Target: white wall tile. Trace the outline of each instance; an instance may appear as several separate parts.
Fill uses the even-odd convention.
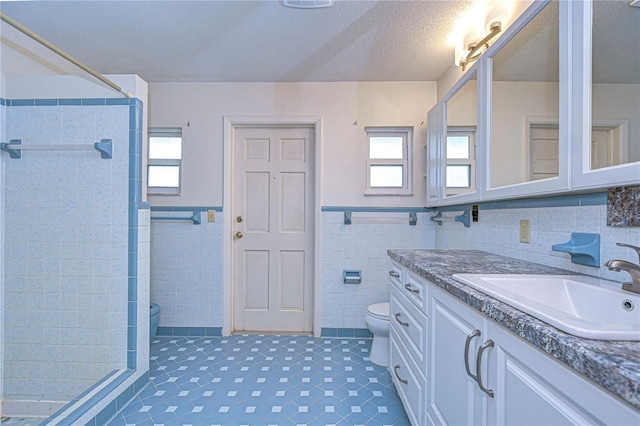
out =
[[[8,292],[17,304],[8,304],[7,299],[0,300],[1,314],[13,321],[3,321],[3,332],[0,336],[0,347],[13,348],[1,355],[7,365],[26,362],[27,368],[21,377],[0,373],[9,380],[0,384],[5,399],[72,399],[83,389],[113,369],[126,367],[126,311],[128,217],[127,213],[128,175],[111,176],[115,163],[128,172],[128,149],[114,149],[114,159],[105,161],[95,152],[24,151],[22,159],[9,161],[2,155],[2,219],[11,225],[11,235],[3,235],[4,247],[12,257],[3,258],[2,289],[19,289],[20,293]],[[98,126],[122,147],[128,147],[128,106],[104,107],[52,107],[1,107],[3,138],[25,139],[24,144],[47,144],[92,143],[101,137]],[[106,364],[100,369],[88,368],[100,354],[100,350],[106,354]],[[125,355],[116,363],[109,362],[110,352],[116,349]],[[49,369],[52,359],[63,361],[56,369]],[[110,313],[118,313],[121,319],[115,324]],[[114,200],[124,200],[125,204],[114,204]],[[114,310],[117,301],[123,307]],[[90,351],[78,350],[88,345]]]
[[[619,259],[637,262],[637,257],[632,250],[616,246],[617,241],[636,245],[640,245],[640,228],[616,228],[606,226],[606,205],[598,206],[557,207],[493,210],[480,211],[480,222],[471,224],[470,228],[461,229],[460,225],[444,224],[436,230],[436,248],[472,248],[493,253],[521,259],[620,282],[628,280],[628,274],[610,271],[601,264],[610,259]],[[583,232],[601,234],[600,267],[593,267],[573,264],[568,254],[551,250],[552,245],[569,241],[572,232]],[[518,227],[520,219],[530,219],[531,240],[529,244],[520,243]]]

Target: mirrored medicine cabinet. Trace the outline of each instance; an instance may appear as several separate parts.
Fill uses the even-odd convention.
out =
[[[575,112],[573,133],[576,143],[572,149],[572,187],[577,189],[605,187],[640,183],[640,4],[627,1],[597,1],[581,3],[574,13],[576,22],[575,29],[582,35],[574,48],[574,69],[583,72],[574,80],[575,101],[573,107]]]
[[[534,2],[459,80],[428,115],[427,206],[448,205],[472,201],[504,199],[598,189],[617,185],[640,184],[640,46],[640,8],[631,6],[627,0],[571,2],[554,0]],[[470,152],[472,143],[477,147],[476,152]],[[469,161],[474,154],[475,163]]]

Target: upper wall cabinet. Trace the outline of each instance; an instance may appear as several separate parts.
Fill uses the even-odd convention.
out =
[[[574,2],[572,13],[576,37],[573,43],[575,73],[573,82],[574,106],[572,149],[572,188],[581,189],[597,188],[640,183],[640,3],[632,6],[629,0],[612,1]]]
[[[488,123],[486,169],[486,188],[483,195],[483,199],[491,199],[541,195],[569,190],[569,83],[565,77],[570,66],[568,51],[569,38],[567,21],[569,1],[534,2],[487,52],[488,96],[486,102]]]

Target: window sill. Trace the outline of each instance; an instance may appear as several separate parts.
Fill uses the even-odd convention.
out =
[[[414,196],[414,194],[412,193],[399,193],[379,192],[381,193],[375,192],[366,192],[362,195],[367,196]]]

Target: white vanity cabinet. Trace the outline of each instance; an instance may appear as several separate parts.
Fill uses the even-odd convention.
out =
[[[392,262],[392,267],[389,273],[391,278],[391,288],[389,318],[390,324],[390,369],[392,378],[410,420],[414,426],[425,424],[426,378],[427,318],[425,310],[428,286],[426,281]]]
[[[427,410],[430,423],[444,425],[472,425],[485,424],[487,402],[474,379],[470,375],[476,372],[476,355],[479,347],[486,335],[486,322],[481,315],[461,305],[444,292],[434,286],[430,290],[430,301],[429,316],[430,320],[428,361],[429,389],[427,399]]]
[[[429,422],[436,424],[574,425],[617,424],[623,425],[640,424],[640,413],[557,361],[496,323],[487,319],[466,305],[433,285],[430,290],[430,316],[428,371],[430,379],[427,393]]]
[[[390,370],[392,379],[413,425],[462,425],[466,424],[543,425],[597,425],[640,425],[640,410],[633,408],[575,371],[481,314],[439,287],[392,262],[390,309]],[[409,292],[405,287],[407,283],[411,289],[420,288],[420,293]]]

